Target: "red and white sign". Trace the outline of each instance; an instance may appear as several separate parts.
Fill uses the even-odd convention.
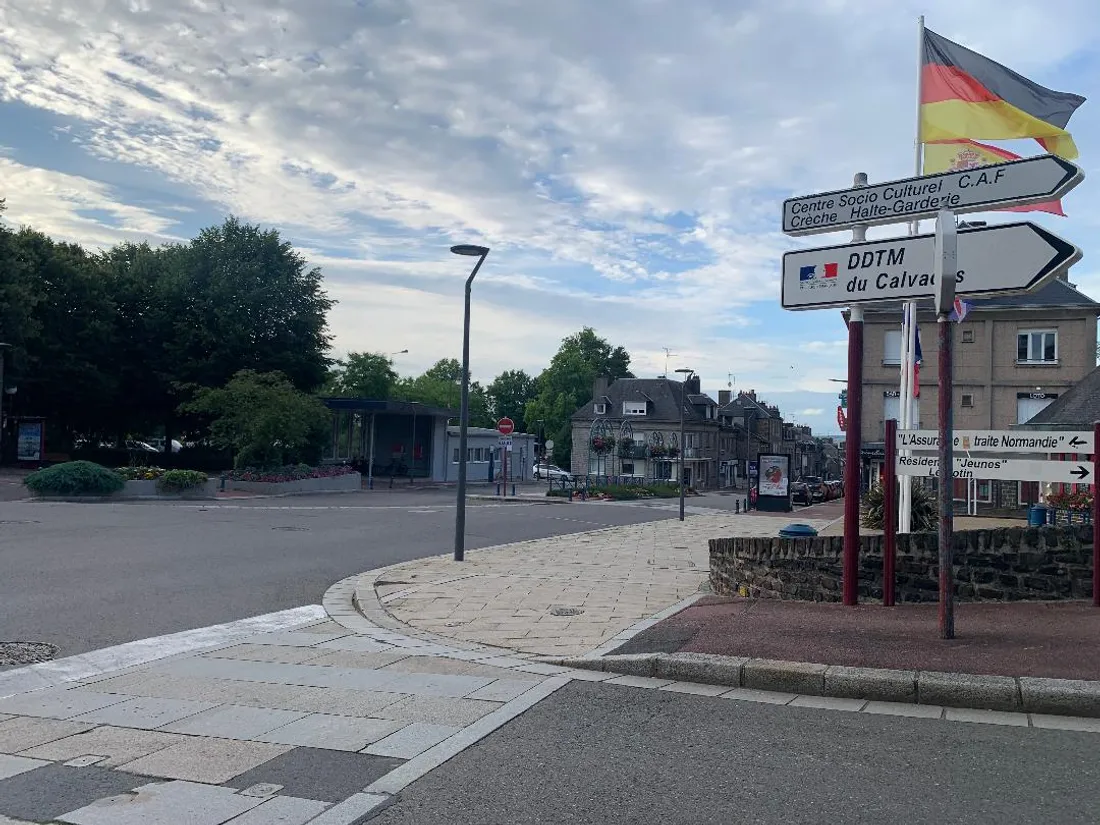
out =
[[[514,431],[515,427],[514,423],[510,418],[504,417],[497,422],[497,428],[500,433],[505,436],[511,435]]]
[[[843,406],[837,406],[837,421],[841,432],[846,432],[847,424]]]

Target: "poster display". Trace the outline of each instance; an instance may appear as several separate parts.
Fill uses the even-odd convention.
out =
[[[781,512],[791,510],[790,482],[790,457],[786,455],[759,455],[759,475],[757,481],[757,501],[756,505],[759,510]]]
[[[17,437],[17,462],[37,462],[42,460],[43,438],[43,422],[22,422],[18,424]]]

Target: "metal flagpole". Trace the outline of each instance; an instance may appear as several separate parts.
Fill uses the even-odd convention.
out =
[[[914,420],[914,394],[915,352],[917,325],[917,307],[915,302],[911,301],[906,304],[905,323],[903,327],[903,347],[904,362],[902,367],[899,416],[902,420],[902,429],[919,428],[919,421]],[[914,174],[919,177],[923,174],[923,148],[921,140],[921,111],[923,80],[924,15],[918,16],[917,80],[914,156]],[[908,533],[911,527],[912,481],[911,476],[901,476],[901,492],[898,510],[899,516],[899,532]],[[919,221],[913,221],[908,230],[911,236],[919,234]],[[909,455],[911,451],[905,451],[904,455]]]

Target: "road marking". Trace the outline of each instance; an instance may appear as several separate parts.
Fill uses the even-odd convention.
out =
[[[204,648],[224,646],[257,634],[287,629],[321,621],[328,617],[322,605],[309,605],[231,622],[139,640],[0,673],[0,698],[28,691],[46,688],[192,652]]]

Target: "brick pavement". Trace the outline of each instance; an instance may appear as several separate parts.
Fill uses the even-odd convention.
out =
[[[683,522],[673,519],[529,541],[467,552],[465,562],[457,564],[448,556],[417,560],[364,574],[355,593],[360,609],[374,620],[417,629],[448,640],[489,645],[530,654],[553,656],[582,655],[606,644],[702,591],[709,569],[707,541],[715,536],[775,536],[780,528],[794,520],[821,528],[830,522],[790,513],[781,518],[693,507],[693,514]]]

